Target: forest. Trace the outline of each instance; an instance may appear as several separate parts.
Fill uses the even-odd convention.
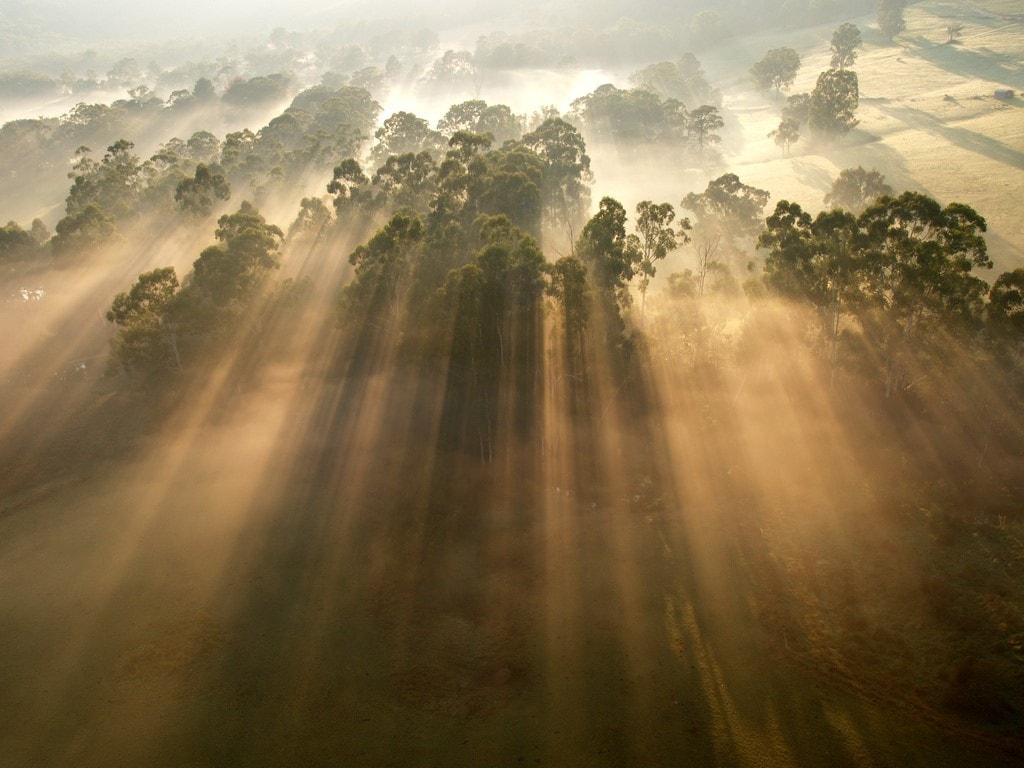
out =
[[[185,3],[172,38],[144,14],[125,13],[102,29],[56,1],[0,4],[0,222],[0,539],[0,765],[864,765],[1001,766],[1024,760],[1024,242],[1019,203],[1024,191],[1024,17],[1011,1],[801,0],[616,4],[528,4],[513,12],[457,3],[443,12],[395,1],[374,11],[316,1],[291,18],[276,3],[256,3],[229,41],[203,38],[201,8]]]

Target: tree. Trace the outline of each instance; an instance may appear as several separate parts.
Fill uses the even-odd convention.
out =
[[[701,10],[694,15],[690,24],[691,38],[704,46],[713,45],[728,37],[730,33],[728,28],[723,21],[721,16],[716,10]]]
[[[130,86],[140,81],[143,77],[142,71],[137,61],[131,58],[125,58],[116,62],[108,73],[108,80],[123,86]]]
[[[396,208],[406,207],[415,210],[425,212],[429,201],[436,188],[436,176],[437,166],[429,152],[424,151],[417,154],[409,153],[389,156],[383,165],[376,172],[372,181]]]
[[[286,98],[291,81],[289,77],[283,74],[276,73],[264,76],[256,76],[249,79],[238,78],[230,83],[221,98],[224,103],[233,106],[246,108],[259,106],[274,102],[280,102]]]
[[[24,258],[35,251],[38,245],[31,232],[25,230],[14,221],[10,221],[6,226],[0,228],[0,264],[11,261],[15,261]]]
[[[719,103],[720,96],[708,83],[699,61],[692,53],[686,53],[676,62],[665,61],[652,64],[632,74],[628,80],[636,87],[649,90],[665,98],[675,99],[684,104]]]
[[[379,96],[387,91],[387,77],[385,72],[382,68],[374,66],[369,66],[360,69],[352,73],[350,84],[352,86],[364,89],[368,92]]]
[[[846,209],[857,215],[879,198],[893,194],[893,190],[885,181],[885,177],[875,169],[868,171],[859,166],[855,169],[843,169],[824,198],[825,205]]]
[[[363,245],[358,246],[349,256],[349,262],[355,267],[355,279],[343,289],[340,306],[344,315],[353,315],[359,311],[366,312],[366,321],[383,318],[398,323],[406,309],[404,300],[408,286],[412,257],[423,238],[424,230],[422,221],[418,216],[396,213],[386,225],[376,233]]]
[[[186,178],[177,185],[175,192],[175,200],[183,212],[198,217],[209,216],[213,211],[216,199],[227,201],[230,197],[230,186],[221,174],[212,172],[209,167],[201,163],[196,168],[193,178]]]
[[[374,162],[379,165],[384,163],[389,156],[410,153],[416,154],[426,151],[439,158],[443,155],[446,142],[443,135],[431,129],[427,121],[405,111],[399,111],[388,117],[374,135],[377,141],[371,152]]]
[[[220,142],[215,135],[205,130],[194,132],[186,143],[184,156],[196,163],[206,163],[211,164],[216,162],[220,153]]]
[[[701,229],[719,231],[730,243],[739,237],[756,235],[763,227],[762,214],[770,195],[768,191],[743,184],[736,174],[728,173],[710,181],[702,194],[690,193],[681,201],[681,207],[694,212]]]
[[[378,202],[373,192],[369,187],[370,179],[366,176],[357,160],[349,158],[334,168],[332,181],[327,184],[327,191],[334,196],[333,203],[339,218],[346,212],[359,208],[365,211],[374,209]]]
[[[763,57],[751,67],[750,74],[755,87],[760,90],[775,88],[777,94],[784,88],[791,86],[800,68],[801,62],[799,54],[793,49],[788,47],[782,47],[770,50]]]
[[[539,155],[520,144],[508,144],[502,148],[488,153],[479,160],[470,160],[467,164],[466,186],[467,198],[465,214],[473,213],[474,209],[480,213],[493,215],[504,214],[515,225],[527,233],[537,237],[541,234],[542,214],[544,210],[544,194],[545,178],[550,169]],[[589,189],[584,192],[589,198]]]
[[[1018,268],[1012,271],[1002,273],[993,284],[989,292],[987,311],[987,317],[990,333],[998,339],[1009,341],[1018,347],[1024,340],[1024,268]]]
[[[315,241],[321,240],[333,222],[332,212],[322,199],[318,197],[309,197],[301,199],[299,212],[288,230],[288,237],[309,236]]]
[[[443,117],[438,121],[437,130],[449,138],[459,131],[476,132],[477,125],[487,105],[485,101],[478,99],[460,102],[451,106]]]
[[[788,155],[791,145],[797,142],[800,138],[799,129],[799,123],[793,119],[783,119],[777,128],[768,134],[768,138],[773,138],[776,145],[782,148],[784,155]]]
[[[781,116],[783,120],[790,120],[796,123],[798,127],[802,126],[807,123],[809,115],[811,99],[810,94],[804,93],[789,95],[781,112]]]
[[[138,215],[138,206],[143,184],[142,166],[138,157],[131,152],[135,144],[124,139],[120,139],[107,148],[107,152],[99,163],[88,156],[91,150],[86,147],[79,147],[76,154],[79,158],[69,175],[73,182],[66,201],[66,210],[68,215],[80,214],[87,206],[95,205],[117,221]]]
[[[639,286],[642,298],[641,307],[641,318],[644,318],[646,295],[650,280],[656,273],[655,262],[662,260],[671,252],[679,247],[679,239],[684,244],[690,241],[686,231],[691,228],[689,220],[685,218],[680,221],[678,238],[674,229],[670,226],[675,218],[675,211],[670,203],[655,204],[651,201],[643,201],[637,205],[636,233],[627,239],[627,248],[639,254],[638,272],[641,276]]]
[[[582,352],[584,336],[590,313],[589,298],[587,287],[587,265],[574,255],[560,257],[551,267],[549,293],[558,300],[561,307],[566,341],[565,359],[572,361],[577,360]]]
[[[457,90],[467,87],[474,87],[477,91],[482,83],[471,53],[465,51],[446,50],[440,58],[434,60],[421,82],[432,90],[441,91]]]
[[[697,259],[695,279],[696,294],[700,297],[704,295],[708,275],[714,272],[719,271],[725,267],[716,257],[718,252],[722,237],[721,232],[711,231],[697,234],[692,238]]]
[[[773,293],[790,299],[809,303],[818,313],[822,335],[826,339],[833,384],[838,360],[838,348],[842,319],[856,304],[860,296],[864,241],[854,215],[838,210],[820,213],[814,220],[795,203],[780,201],[773,214],[766,219],[766,228],[758,238],[758,247],[769,250],[765,261],[764,282]]]
[[[674,99],[663,99],[654,92],[643,89],[622,90],[608,83],[600,86],[591,93],[572,101],[572,118],[585,126],[590,136],[615,141],[626,147],[630,147],[658,141],[677,142],[685,139],[687,115],[682,103]]]
[[[56,225],[56,233],[51,243],[54,255],[60,257],[74,252],[82,253],[109,241],[116,237],[115,222],[95,204],[89,204],[80,212],[63,217]]]
[[[181,372],[181,361],[176,335],[167,318],[168,310],[179,288],[179,283],[173,267],[164,267],[140,274],[130,291],[116,295],[105,316],[108,321],[118,326],[120,332],[111,340],[113,364],[129,372],[151,374],[168,371]]]
[[[953,203],[943,208],[937,201],[921,193],[906,192],[897,197],[882,197],[858,218],[858,226],[868,240],[863,269],[863,300],[856,310],[865,337],[883,363],[886,397],[908,388],[915,381],[910,376],[916,361],[927,355],[940,355],[943,342],[952,334],[976,332],[981,325],[986,283],[971,272],[974,268],[992,268],[983,234],[987,230],[984,218],[966,204]]]
[[[885,37],[890,40],[905,30],[904,10],[907,4],[907,0],[877,0],[877,19],[880,30]]]
[[[704,105],[690,112],[687,129],[690,141],[696,145],[699,152],[703,152],[707,145],[719,143],[722,139],[715,132],[724,126],[724,122],[715,107],[710,105]]]
[[[235,302],[247,302],[268,271],[278,267],[278,253],[284,233],[276,226],[268,224],[251,204],[243,203],[238,212],[220,216],[215,234],[218,243],[203,250],[193,265],[193,274],[188,286],[188,291],[199,292],[217,308],[225,309]]]
[[[625,226],[627,219],[626,209],[616,200],[605,196],[599,203],[599,209],[583,228],[576,244],[576,253],[588,267],[588,277],[596,292],[607,306],[627,307],[630,301],[628,285],[638,270],[641,256],[628,239]]]
[[[210,102],[215,99],[216,93],[213,84],[209,79],[204,77],[197,80],[194,85],[192,93],[197,100],[205,103]]]
[[[861,34],[859,28],[854,24],[848,22],[841,25],[834,31],[830,45],[832,53],[831,68],[842,70],[852,66],[855,62],[858,54],[856,49],[862,46]]]
[[[490,133],[494,143],[499,146],[505,141],[519,139],[523,132],[523,120],[512,113],[510,108],[503,104],[488,106],[485,101],[477,99],[467,101],[451,106],[445,115],[438,121],[437,130],[450,138],[460,131],[482,134]]]
[[[590,160],[583,137],[575,127],[559,117],[548,117],[534,130],[523,136],[522,143],[536,153],[545,164],[542,194],[550,224],[563,224],[572,227],[578,223],[590,204],[589,183],[592,179]]]
[[[808,117],[808,124],[812,134],[820,138],[833,139],[844,136],[859,122],[853,115],[859,105],[859,95],[858,76],[851,70],[842,70],[830,69],[820,74],[810,98]]]

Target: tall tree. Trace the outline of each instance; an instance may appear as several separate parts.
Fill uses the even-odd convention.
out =
[[[270,270],[279,267],[278,253],[283,236],[282,229],[268,223],[250,203],[243,203],[237,213],[220,216],[215,234],[218,243],[203,250],[193,265],[193,273],[188,285],[189,292],[198,292],[220,310],[229,310],[233,304],[247,301]]]
[[[426,151],[439,158],[443,155],[447,143],[443,135],[431,129],[427,121],[409,112],[399,111],[388,117],[374,134],[377,141],[372,150],[372,157],[375,163],[383,164],[388,156],[409,153],[415,154]]]
[[[543,190],[544,203],[550,224],[575,227],[581,220],[590,203],[590,193],[589,184],[593,177],[590,168],[590,158],[587,154],[585,142],[579,131],[569,123],[558,117],[548,117],[534,130],[523,136],[522,143],[534,151],[545,163]]]
[[[835,139],[846,135],[859,121],[853,116],[859,105],[859,91],[858,76],[851,70],[842,70],[830,69],[820,74],[810,98],[808,118],[808,125],[813,135],[825,139]]]
[[[890,40],[905,30],[905,25],[904,11],[908,0],[877,0],[877,19],[880,30],[885,37]]]
[[[358,210],[365,212],[376,210],[379,201],[370,186],[370,180],[363,171],[358,161],[353,158],[347,158],[334,168],[332,180],[327,184],[327,191],[334,196],[333,204],[339,218],[349,212]]]
[[[686,233],[691,227],[689,220],[685,218],[680,221],[679,236],[671,225],[675,218],[674,207],[669,203],[656,204],[651,201],[642,201],[637,206],[636,234],[630,235],[627,241],[628,247],[639,254],[638,272],[640,276],[639,286],[642,298],[641,305],[641,320],[644,316],[646,296],[650,281],[656,274],[656,262],[662,260],[671,252],[679,247],[681,238],[683,244],[689,242],[689,237]]]
[[[365,244],[359,246],[349,255],[349,261],[355,268],[355,279],[342,291],[341,308],[346,316],[358,311],[366,313],[364,320],[371,323],[384,319],[391,323],[400,323],[406,310],[405,299],[413,266],[412,261],[423,238],[424,230],[422,220],[417,216],[398,213]]]
[[[821,212],[814,220],[795,203],[780,200],[773,214],[766,219],[766,228],[759,237],[757,246],[768,250],[765,262],[764,280],[770,290],[783,297],[810,304],[818,314],[822,336],[826,343],[833,383],[838,361],[838,349],[842,319],[851,312],[859,297],[864,240],[853,215],[844,211]]]
[[[173,267],[164,267],[140,274],[136,282],[128,292],[116,295],[105,317],[120,330],[112,340],[112,364],[132,374],[153,375],[170,371],[180,372],[182,366],[175,333],[172,324],[168,322],[167,311],[179,288],[179,283]]]
[[[97,204],[89,204],[80,212],[63,217],[55,226],[56,233],[50,244],[54,255],[59,257],[74,253],[81,254],[116,238],[117,234],[114,222]]]
[[[768,134],[768,137],[773,139],[777,146],[782,147],[783,154],[788,156],[791,145],[798,141],[800,137],[799,130],[799,123],[793,119],[783,119],[777,128]]]
[[[912,362],[922,356],[940,354],[938,345],[951,333],[976,331],[980,326],[987,284],[973,273],[974,268],[992,268],[983,234],[987,230],[984,218],[966,204],[954,203],[944,207],[928,196],[914,192],[906,192],[895,198],[885,196],[866,209],[857,222],[869,243],[865,259],[863,288],[866,299],[858,309],[858,318],[866,336],[884,365],[884,378],[887,398],[911,385]]]
[[[831,68],[842,70],[852,66],[855,62],[857,57],[857,49],[863,45],[859,28],[854,24],[847,22],[841,25],[834,31],[830,45],[832,53]]]
[[[584,341],[584,334],[590,315],[589,297],[587,287],[587,268],[585,263],[573,254],[562,257],[551,266],[549,291],[559,302],[561,308],[565,335],[565,359],[579,365]]]
[[[709,105],[702,105],[690,113],[687,128],[691,142],[696,145],[699,152],[703,152],[708,145],[719,143],[721,139],[717,131],[724,126],[724,122],[716,107]]]
[[[762,213],[770,197],[770,192],[742,183],[737,174],[727,173],[709,182],[704,193],[690,193],[681,201],[681,207],[694,212],[702,230],[720,232],[729,243],[734,243],[738,238],[755,236],[763,227]]]
[[[230,197],[230,186],[221,174],[213,172],[209,167],[201,163],[196,168],[193,178],[183,179],[177,186],[175,190],[175,199],[181,210],[194,216],[201,217],[209,216],[213,211],[216,199],[227,201]]]
[[[127,140],[121,139],[109,146],[103,158],[98,162],[89,157],[90,149],[81,146],[76,152],[78,159],[69,175],[73,182],[66,201],[66,211],[69,216],[77,215],[90,205],[95,205],[116,221],[130,218],[138,214],[138,205],[143,185],[142,163],[132,151],[134,144]]]
[[[629,302],[628,284],[639,269],[640,253],[631,244],[627,236],[626,228],[627,214],[625,208],[616,199],[605,197],[600,201],[599,209],[583,228],[576,245],[576,252],[588,267],[588,276],[598,295],[611,305],[628,306]]]
[[[414,155],[410,152],[399,155],[391,155],[377,171],[371,181],[377,186],[395,209],[406,207],[425,214],[430,199],[436,188],[435,175],[438,167],[428,151],[424,151]]]
[[[987,317],[990,333],[1000,340],[1008,342],[1019,349],[1024,342],[1024,268],[1018,268],[1012,271],[1002,273],[993,283],[989,293],[987,309]]]

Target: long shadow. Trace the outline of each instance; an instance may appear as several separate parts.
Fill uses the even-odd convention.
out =
[[[878,109],[912,126],[945,138],[954,144],[975,153],[1012,167],[1024,170],[1024,152],[1016,150],[997,140],[969,130],[948,125],[926,112],[911,107],[878,105]]]
[[[989,81],[1002,82],[1009,85],[1024,86],[1024,64],[1007,54],[999,53],[986,48],[976,49],[959,44],[939,44],[920,37],[907,38],[915,55],[942,69],[955,74],[973,77]],[[1016,25],[1020,28],[1017,34],[1024,33],[1024,25]]]

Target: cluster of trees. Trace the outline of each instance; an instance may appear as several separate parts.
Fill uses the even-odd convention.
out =
[[[12,262],[36,259],[51,235],[41,219],[35,218],[27,231],[16,222],[12,221],[0,228],[0,265]]]
[[[805,126],[814,138],[825,141],[835,140],[847,134],[858,122],[854,115],[859,105],[859,79],[851,68],[856,61],[858,50],[862,45],[860,29],[852,23],[844,23],[834,31],[830,44],[832,55],[829,69],[820,73],[813,92],[789,95],[783,108],[780,124],[769,135],[786,155],[801,136],[801,131]],[[764,90],[774,86],[777,94],[792,84],[800,67],[800,57],[792,49],[780,48],[769,52],[751,70],[755,85]]]
[[[384,134],[388,147],[403,152],[388,155],[370,178],[355,158],[349,158],[336,167],[328,189],[339,221],[350,227],[407,207],[443,226],[449,239],[462,240],[478,215],[504,215],[516,226],[537,237],[544,226],[553,231],[576,226],[589,204],[590,161],[582,136],[572,124],[553,116],[528,132],[493,149],[492,134],[467,131],[461,126],[489,121],[512,131],[519,125],[505,106],[495,108],[476,101],[453,106],[439,124],[446,130],[453,130],[443,157],[437,151],[444,134],[430,130],[425,122],[405,113],[396,113],[407,130]]]
[[[215,101],[214,85],[203,77],[192,88],[175,91],[166,101],[156,97],[145,85],[131,89],[128,97],[109,104],[79,104],[62,117],[15,120],[0,126],[0,170],[12,176],[46,177],[53,174],[55,157],[68,157],[81,147],[107,146],[125,137],[167,135],[194,120],[194,115]],[[300,93],[277,121],[255,133],[247,129],[230,134],[225,140],[228,154],[249,165],[221,171],[234,185],[264,184],[273,174],[295,174],[317,162],[327,169],[343,154],[350,153],[371,137],[381,108],[364,88],[345,86],[316,86]],[[272,101],[282,100],[290,86],[286,78],[271,75],[233,84],[224,95],[225,103],[243,105],[261,102],[260,92]],[[179,139],[172,139],[151,161],[155,167],[175,153],[182,160],[189,160]],[[181,172],[192,176],[195,167],[186,165]],[[213,163],[216,158],[207,155],[201,162]]]
[[[851,358],[863,364],[880,367],[887,397],[909,388],[954,341],[1001,344],[1020,330],[1024,309],[1024,269],[1002,274],[991,287],[974,272],[992,267],[984,240],[985,220],[969,206],[955,202],[944,207],[922,193],[904,192],[896,197],[884,193],[857,214],[836,207],[812,217],[797,204],[782,200],[767,221],[758,243],[765,251],[764,282],[773,293],[807,304],[815,310],[834,371],[843,341]],[[847,180],[839,179],[834,190],[848,188]]]
[[[232,189],[243,188],[258,200],[272,189],[301,179],[305,174],[328,171],[339,156],[355,153],[364,145],[381,109],[365,90],[348,86],[334,89],[319,85],[298,94],[286,110],[256,133],[246,129],[227,134],[223,141],[207,131],[198,131],[186,140],[171,138],[144,162],[134,151],[134,143],[122,138],[112,143],[99,160],[86,145],[78,146],[63,218],[57,224],[50,244],[52,255],[60,257],[82,253],[111,240],[126,225],[147,214],[177,213],[190,217],[207,217],[232,196]],[[17,253],[39,255],[45,251],[19,249]],[[83,111],[77,108],[71,119]]]
[[[283,237],[281,229],[267,223],[254,207],[244,202],[238,212],[220,217],[215,234],[217,243],[203,250],[181,285],[172,266],[141,274],[130,290],[115,297],[105,317],[120,329],[113,340],[111,362],[113,367],[134,375],[147,377],[181,371],[185,362],[197,357],[209,343],[227,334],[238,326],[268,272],[279,265],[278,253]]]
[[[573,101],[569,118],[583,127],[590,138],[612,141],[624,147],[640,147],[653,144],[687,145],[700,152],[721,140],[717,132],[725,123],[715,106],[706,104],[689,111],[681,101],[671,97],[663,98],[648,88],[621,89],[606,83],[588,94]]]
[[[709,83],[698,59],[691,53],[686,53],[675,62],[665,61],[654,63],[634,72],[629,78],[629,82],[635,87],[651,91],[666,99],[675,99],[685,104],[708,104],[720,107],[721,96]]]
[[[316,235],[313,246],[328,254],[340,237],[364,227],[378,228],[348,255],[354,275],[338,296],[339,318],[356,340],[355,354],[389,339],[418,358],[447,360],[444,428],[451,445],[478,451],[485,462],[493,458],[500,419],[516,412],[515,424],[531,424],[544,351],[544,314],[556,312],[566,372],[585,385],[590,351],[597,344],[622,366],[630,366],[658,265],[672,252],[691,245],[697,268],[670,275],[668,297],[702,304],[707,294],[742,292],[733,274],[755,241],[764,258],[742,286],[751,302],[772,295],[808,308],[814,318],[815,337],[831,368],[864,372],[882,382],[887,397],[908,390],[940,358],[943,345],[953,338],[1017,359],[1024,326],[1024,270],[1005,273],[990,286],[975,273],[991,266],[984,242],[985,220],[966,204],[943,205],[912,191],[895,196],[879,173],[860,168],[843,171],[825,200],[832,208],[814,216],[785,200],[765,219],[769,194],[727,173],[681,199],[682,218],[670,202],[641,201],[631,222],[623,204],[605,196],[589,219],[589,160],[581,134],[572,124],[553,116],[534,129],[495,148],[489,135],[470,131],[491,108],[479,101],[455,105],[441,123],[451,134],[443,158],[427,150],[388,155],[371,180],[353,157],[338,165],[328,190],[334,199],[305,199],[290,236]],[[136,374],[176,372],[238,327],[277,261],[284,234],[247,203],[236,213],[219,218],[215,245],[204,250],[181,285],[171,267],[144,273],[130,290],[116,297],[107,316],[119,329],[113,343],[113,365]],[[547,260],[539,244],[542,231],[578,231],[567,254]],[[76,216],[90,212],[83,190],[97,198],[111,193],[99,179],[72,189]],[[111,150],[107,166],[131,168],[123,146]],[[5,231],[3,242],[26,243],[24,235]]]

